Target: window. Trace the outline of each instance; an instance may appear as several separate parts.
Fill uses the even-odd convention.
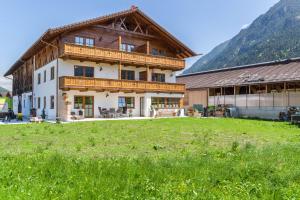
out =
[[[38,98],[38,109],[42,108],[41,107],[41,100],[39,96]]]
[[[92,67],[76,66],[74,66],[74,76],[89,77],[94,77],[94,68]]]
[[[46,69],[44,72],[44,83],[45,83],[47,78],[45,77],[47,77],[46,74]]]
[[[83,107],[83,97],[77,96],[75,96],[74,99],[74,109],[82,109]]]
[[[94,39],[88,38],[86,38],[86,46],[88,46],[93,47],[94,45]]]
[[[124,80],[135,80],[135,72],[133,71],[126,70],[122,70],[121,73],[121,79]]]
[[[122,51],[126,51],[127,49],[127,45],[125,44],[121,44],[120,50]]]
[[[38,84],[41,84],[41,74],[39,72],[38,77]]]
[[[159,49],[155,48],[153,48],[151,54],[152,52],[152,55],[162,56],[166,56],[166,51],[164,50]]]
[[[46,109],[46,98],[45,96],[43,100],[44,102],[43,108]]]
[[[125,108],[134,109],[135,107],[135,98],[133,97],[119,97],[118,102],[119,109],[120,108]]]
[[[123,51],[129,52],[133,52],[135,47],[135,46],[131,44],[127,44],[123,43],[124,44],[121,44],[120,50]]]
[[[51,71],[50,80],[54,80],[55,76],[55,67],[51,67]]]
[[[50,99],[50,109],[54,109],[54,96],[51,96]]]
[[[166,109],[179,108],[180,106],[180,98],[158,98],[156,97],[151,99],[151,104],[154,108],[161,109]]]
[[[80,45],[84,45],[84,38],[82,37],[75,37],[75,44]]]
[[[94,77],[94,68],[92,67],[85,67],[85,72],[84,70],[85,74],[85,77]]]
[[[128,53],[129,52],[133,52],[135,47],[134,45],[129,45],[128,43],[127,48]]]
[[[95,40],[92,38],[87,38],[76,36],[75,39],[75,44],[79,45],[83,45],[81,46],[85,45],[90,47],[94,47],[95,43]]]
[[[142,71],[144,72],[140,72],[139,75],[139,80],[142,81],[147,81],[147,71]]]
[[[84,76],[84,67],[79,66],[75,66],[74,69],[74,76]]]
[[[154,48],[153,48],[151,53],[153,54],[151,55],[159,55],[159,53],[158,49]]]
[[[155,82],[165,82],[165,74],[155,73],[153,73],[152,76],[152,81]]]

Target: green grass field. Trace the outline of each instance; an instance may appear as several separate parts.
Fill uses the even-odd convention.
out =
[[[181,119],[169,119],[126,121],[109,121],[66,124],[54,124],[6,125],[0,126],[0,199],[300,199],[300,128],[284,123],[249,120],[217,119],[203,119],[183,118]]]

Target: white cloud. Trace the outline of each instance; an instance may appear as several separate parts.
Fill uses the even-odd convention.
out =
[[[251,24],[245,24],[241,27],[242,31],[243,29],[247,29],[250,25]]]
[[[12,80],[6,78],[1,76],[0,79],[0,86],[9,90],[12,90]]]

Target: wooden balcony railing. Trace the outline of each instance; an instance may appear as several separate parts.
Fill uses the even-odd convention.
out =
[[[121,51],[117,50],[94,47],[83,46],[72,44],[65,43],[63,52],[61,56],[62,58],[83,59],[92,61],[96,61],[100,62],[101,61],[120,62],[124,64],[133,64],[152,67],[165,69],[176,70],[181,70],[185,68],[185,61],[180,59],[166,57],[149,55],[140,53],[126,52]]]
[[[65,90],[80,90],[103,91],[112,91],[119,92],[117,91],[128,92],[152,92],[173,93],[185,93],[185,84],[161,83],[154,82],[138,81],[119,80],[109,79],[91,78],[79,77],[60,77],[59,81],[59,85],[60,89]]]

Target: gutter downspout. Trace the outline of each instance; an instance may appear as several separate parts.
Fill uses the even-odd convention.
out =
[[[57,50],[56,68],[56,118],[58,118],[59,117],[58,112],[58,94],[59,96],[58,91],[59,80],[58,73],[59,75],[58,71],[59,67],[58,68],[59,64],[59,47],[50,43],[47,42],[42,39],[41,38],[41,42],[53,47]]]

